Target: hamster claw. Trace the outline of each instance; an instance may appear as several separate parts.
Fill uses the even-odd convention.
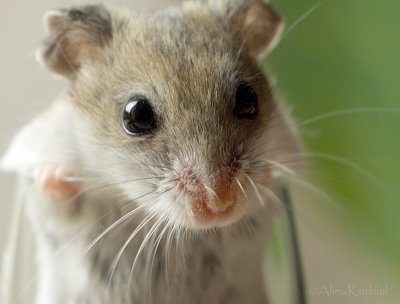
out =
[[[35,169],[34,176],[34,180],[35,186],[41,196],[52,201],[56,201],[61,202],[71,200],[79,193],[80,188],[78,183],[72,180],[73,174],[65,167],[61,165],[56,164],[44,164],[39,166]]]

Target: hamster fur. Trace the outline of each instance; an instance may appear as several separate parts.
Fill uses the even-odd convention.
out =
[[[44,163],[57,163],[69,168],[77,176],[82,191],[69,202],[55,202],[43,198],[35,189],[31,178],[27,178],[25,185],[27,215],[32,225],[36,242],[38,281],[36,302],[41,304],[122,303],[268,303],[263,276],[263,261],[266,237],[277,199],[273,175],[282,168],[280,164],[300,149],[296,133],[286,113],[274,96],[272,87],[257,65],[257,60],[273,48],[282,30],[282,20],[269,5],[260,0],[212,0],[208,2],[187,2],[180,7],[149,13],[138,13],[125,9],[100,5],[79,7],[49,13],[46,17],[49,35],[41,52],[41,60],[48,68],[70,79],[70,87],[49,109],[20,132],[3,159],[3,168],[31,177],[34,169]],[[155,119],[155,126],[149,133],[132,135],[124,130],[121,116],[128,102],[137,96],[146,99],[151,106]],[[243,87],[256,95],[256,116],[236,116],[238,90]]]

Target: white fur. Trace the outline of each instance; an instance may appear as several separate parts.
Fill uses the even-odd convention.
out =
[[[0,164],[0,168],[5,171],[13,171],[26,176],[32,177],[34,168],[39,164],[44,163],[68,163],[72,166],[70,152],[67,148],[72,139],[71,126],[71,115],[73,115],[73,108],[68,100],[62,98],[56,102],[47,110],[21,129],[14,138],[10,146],[2,158]]]

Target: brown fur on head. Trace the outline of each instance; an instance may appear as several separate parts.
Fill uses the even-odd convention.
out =
[[[182,7],[147,15],[103,6],[92,6],[71,9],[48,15],[50,35],[42,52],[43,61],[51,69],[72,79],[70,96],[83,119],[85,131],[79,134],[88,162],[103,175],[114,176],[128,180],[134,177],[158,176],[154,180],[141,186],[155,191],[159,194],[152,208],[175,217],[177,221],[193,227],[222,225],[237,219],[249,208],[244,202],[254,194],[244,195],[245,191],[253,193],[253,182],[267,186],[271,172],[255,167],[263,156],[268,156],[269,131],[275,120],[281,120],[269,84],[257,66],[256,59],[272,48],[282,28],[281,18],[262,0],[212,0],[208,3],[194,2],[185,3]],[[127,102],[134,96],[145,96],[154,111],[156,122],[156,130],[141,136],[127,136],[121,125],[121,114]],[[250,87],[257,97],[257,116],[251,119],[239,118],[233,114],[239,86]],[[136,195],[137,187],[125,183],[120,185],[132,200]],[[273,153],[283,152],[277,146]]]
[[[41,53],[42,59],[49,68],[58,73],[68,76],[72,75],[78,71],[81,64],[91,57],[96,57],[96,51],[106,45],[112,38],[117,20],[112,20],[111,11],[102,5],[89,5],[75,8],[48,12],[45,17],[45,22],[50,34]],[[283,28],[282,18],[267,4],[262,0],[210,0],[207,8],[210,13],[223,20],[226,25],[244,44],[250,54],[260,57],[274,47]],[[205,6],[198,3],[187,2],[185,5],[187,10],[195,9],[204,10]]]

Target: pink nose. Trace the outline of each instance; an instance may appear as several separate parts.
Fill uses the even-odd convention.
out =
[[[187,194],[192,197],[194,213],[199,215],[204,214],[215,215],[225,213],[228,209],[232,209],[236,202],[237,185],[233,182],[240,167],[240,163],[238,157],[231,157],[224,165],[221,171],[215,173],[214,178],[218,178],[210,185],[205,185],[196,173],[195,166],[178,162],[175,169],[178,174],[178,189],[182,192]]]
[[[212,189],[213,195],[209,195],[211,191],[202,191],[193,195],[193,201],[192,210],[194,215],[198,220],[203,221],[214,220],[217,218],[221,219],[227,217],[235,209],[236,199],[236,187],[234,187],[232,183],[226,181],[223,183],[219,183]]]
[[[232,184],[228,182],[223,182],[225,183],[220,183],[215,187],[214,191],[217,197],[215,197],[211,206],[216,206],[214,207],[218,210],[216,211],[222,211],[226,209],[226,208],[234,203],[235,199],[235,190]]]

